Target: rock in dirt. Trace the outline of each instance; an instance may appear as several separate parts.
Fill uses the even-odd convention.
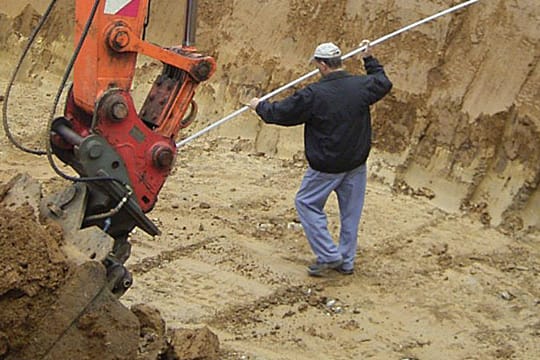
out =
[[[165,355],[163,359],[168,360],[219,360],[219,341],[217,335],[212,332],[207,326],[199,329],[176,329],[172,331],[170,342],[170,347]]]
[[[131,311],[138,317],[140,323],[141,333],[146,333],[153,332],[160,336],[165,336],[166,327],[165,322],[161,316],[159,310],[149,305],[145,304],[138,304],[131,307]]]
[[[160,355],[164,352],[167,346],[166,337],[166,325],[158,309],[155,308],[146,304],[138,304],[131,307],[131,310],[139,320],[140,327],[139,360],[153,360],[158,359]]]

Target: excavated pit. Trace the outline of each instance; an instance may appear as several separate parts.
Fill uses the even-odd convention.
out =
[[[394,84],[393,92],[373,109],[374,147],[369,164],[371,179],[395,193],[428,200],[429,205],[451,217],[469,216],[460,226],[466,229],[469,219],[480,222],[483,230],[474,240],[509,236],[466,254],[457,254],[453,230],[463,237],[471,235],[465,230],[436,228],[440,218],[416,232],[377,237],[374,230],[371,238],[381,242],[382,249],[362,249],[362,255],[385,264],[404,263],[399,251],[431,236],[439,242],[433,251],[417,250],[418,259],[437,259],[437,265],[412,269],[409,278],[427,276],[402,290],[393,277],[404,269],[368,268],[359,280],[374,283],[374,291],[404,290],[460,274],[457,292],[480,283],[471,277],[500,272],[514,277],[495,276],[500,285],[493,285],[493,278],[482,279],[488,289],[462,306],[487,312],[494,325],[484,319],[472,321],[471,337],[486,346],[483,355],[498,358],[526,357],[536,353],[540,319],[534,314],[540,295],[530,284],[538,281],[538,233],[540,226],[540,54],[540,10],[536,0],[506,1],[480,1],[469,8],[429,23],[374,48]],[[454,1],[295,1],[199,1],[198,49],[217,58],[218,70],[213,78],[201,86],[197,96],[200,112],[197,122],[187,130],[187,136],[237,109],[250,97],[264,94],[312,70],[307,62],[316,43],[332,40],[348,52],[364,38],[374,39],[458,3]],[[189,319],[191,309],[197,322],[211,323],[239,352],[219,353],[216,336],[209,331],[170,333],[166,342],[161,316],[152,310],[126,307],[109,299],[79,319],[62,353],[82,358],[147,358],[194,358],[196,350],[208,358],[239,359],[240,354],[254,352],[253,358],[278,359],[275,348],[241,341],[273,337],[290,325],[274,325],[275,317],[260,320],[257,314],[270,307],[292,304],[288,311],[276,312],[281,319],[298,316],[306,309],[285,295],[276,302],[262,288],[280,281],[263,277],[257,288],[262,304],[221,308],[203,295],[211,285],[192,291],[188,301],[204,303],[184,310]],[[0,359],[40,357],[43,346],[33,345],[29,335],[41,331],[41,344],[55,342],[42,330],[55,325],[51,310],[64,294],[61,290],[77,273],[61,250],[62,235],[56,224],[37,219],[30,205],[12,208],[5,204],[0,209]],[[208,234],[198,245],[152,256],[158,263],[145,269],[145,259],[135,258],[135,281],[159,283],[157,299],[136,287],[127,304],[153,299],[153,306],[166,308],[166,317],[176,326],[179,322],[170,299],[179,296],[177,291],[162,300],[161,295],[173,276],[160,267],[184,258],[183,251],[205,251],[204,260],[228,250],[229,243],[213,246],[225,228],[242,229],[251,219],[246,215],[235,223],[227,209],[258,209],[268,224],[257,218],[257,230],[249,231],[250,237],[264,240],[260,246],[283,236],[288,242],[279,246],[289,249],[298,240],[285,231],[296,224],[292,209],[285,207],[267,216],[277,199],[269,196],[253,204],[240,197],[244,185],[236,184],[220,189],[234,199],[248,203],[244,208],[230,199],[209,209],[216,212],[203,226],[203,220],[191,219],[189,214],[207,208],[213,199],[182,205],[188,197],[204,198],[203,190],[182,189],[189,194],[176,200],[176,188],[161,199],[163,208],[156,209],[166,223],[165,238],[183,230],[182,241]],[[24,64],[12,95],[11,124],[19,140],[32,147],[43,147],[42,133],[60,77],[73,49],[73,4],[59,3]],[[256,158],[267,156],[283,160],[285,176],[298,175],[292,171],[302,165],[302,128],[285,129],[261,125],[252,114],[245,114],[216,130],[181,158],[179,173],[192,171],[185,181],[196,181],[201,188],[213,180],[200,180],[189,164],[229,146],[234,154],[249,153],[248,168]],[[0,0],[0,54],[3,64],[0,72],[2,88],[6,85],[23,46],[49,1],[16,2]],[[183,4],[177,1],[153,0],[147,40],[166,46],[181,43]],[[43,159],[21,158],[2,135],[0,198],[14,172],[30,169],[50,190],[62,187]],[[429,351],[439,341],[407,338],[396,344],[381,346],[367,329],[363,337],[350,337],[350,341],[375,346],[364,355],[386,354],[408,356],[441,354],[437,350]],[[502,294],[512,286],[508,304],[527,298],[510,310],[520,314],[523,326],[511,325],[529,338],[516,342],[516,336],[504,335],[497,318],[513,321],[485,295]],[[141,57],[134,89],[134,97],[140,104],[161,65]],[[298,326],[312,347],[334,341],[331,335],[309,324]],[[461,309],[439,306],[425,317],[451,321]],[[258,266],[246,262],[244,253],[236,258],[235,271],[250,274]],[[197,164],[208,177],[227,177],[226,171],[239,165],[223,160],[230,167],[213,172]],[[289,349],[285,356],[308,353],[297,335],[290,335],[287,343],[298,344],[298,353]],[[283,257],[301,265],[309,249]],[[460,359],[472,354],[455,347],[441,348]],[[127,324],[126,337],[115,336],[114,323]],[[356,58],[346,62],[346,68],[355,73],[361,65]],[[339,326],[359,331],[363,324],[351,321]],[[362,313],[378,300],[367,298],[358,311]],[[235,143],[217,146],[213,139],[234,138]],[[271,178],[249,178],[255,183],[271,183]],[[383,315],[369,324],[376,327],[385,322]],[[223,220],[223,226],[211,234],[213,223]],[[196,279],[204,278],[214,270],[201,270]],[[350,292],[366,296],[363,289],[346,289]],[[268,343],[281,348],[282,337]],[[227,263],[229,258],[216,260],[215,267]],[[145,243],[136,252],[156,245]],[[390,257],[380,260],[378,250]],[[251,284],[252,274],[241,281]],[[295,272],[288,264],[283,272]],[[395,327],[382,329],[393,334]],[[324,308],[323,299],[315,305]]]

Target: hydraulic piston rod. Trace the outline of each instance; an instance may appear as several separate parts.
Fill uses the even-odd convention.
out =
[[[197,0],[188,0],[186,8],[186,15],[185,32],[183,44],[184,47],[191,47],[195,45],[196,26],[197,12]]]
[[[480,0],[469,0],[445,10],[425,18],[379,38],[371,42],[369,46],[373,46],[381,43],[409,30],[438,18],[456,11],[478,2]],[[207,127],[184,139],[176,143],[177,148],[182,146],[201,136],[202,135],[211,130],[236,117],[249,109],[249,106],[244,106]],[[309,78],[319,73],[319,70],[314,70],[297,79],[261,97],[261,100],[266,100],[284,91]],[[365,50],[366,46],[361,46],[342,56],[342,60],[347,59]]]

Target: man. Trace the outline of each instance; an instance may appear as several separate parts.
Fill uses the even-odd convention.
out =
[[[371,148],[371,129],[370,106],[384,97],[392,89],[392,84],[376,58],[372,56],[369,47],[369,41],[365,40],[361,45],[366,47],[362,54],[366,75],[352,75],[342,69],[341,49],[332,43],[323,43],[316,48],[312,60],[322,76],[320,80],[298,91],[281,101],[271,102],[254,98],[250,100],[249,107],[255,110],[265,123],[289,126],[304,124],[304,136],[305,154],[309,165],[296,196],[295,205],[309,243],[317,259],[308,269],[308,274],[312,276],[322,276],[328,271],[332,269],[344,274],[353,274],[357,245],[358,227],[363,207],[366,185],[366,162]],[[341,226],[338,245],[335,245],[327,227],[327,220],[324,207],[328,198],[332,191],[336,192],[339,206]]]

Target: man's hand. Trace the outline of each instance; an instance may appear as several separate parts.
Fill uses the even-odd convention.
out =
[[[251,99],[247,105],[249,107],[254,110],[255,110],[258,104],[261,100],[259,98],[255,97]]]
[[[363,39],[359,46],[361,47],[365,47],[366,48],[362,51],[361,52],[362,57],[365,58],[372,56],[370,45],[370,41],[366,39],[364,41]]]

